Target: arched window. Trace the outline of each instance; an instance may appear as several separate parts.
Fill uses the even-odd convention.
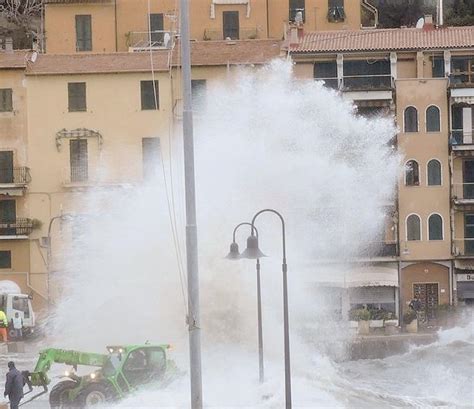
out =
[[[406,163],[405,172],[405,184],[408,186],[418,186],[419,184],[419,167],[418,163],[414,160],[411,160]]]
[[[404,114],[404,132],[418,132],[418,113],[416,108],[411,106],[405,109]]]
[[[438,107],[434,106],[429,106],[426,111],[426,131],[429,132],[440,132],[440,111]]]
[[[429,161],[427,166],[428,184],[430,186],[434,186],[441,185],[441,164],[438,160],[434,159]]]
[[[409,216],[408,217],[406,222],[407,240],[410,241],[414,241],[421,240],[421,222],[419,216],[413,214]]]
[[[443,240],[443,224],[442,217],[438,214],[434,214],[430,216],[428,220],[429,240]]]

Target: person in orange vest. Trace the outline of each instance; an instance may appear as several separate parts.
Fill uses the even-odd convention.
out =
[[[7,337],[8,321],[5,313],[1,310],[0,311],[0,335],[2,338],[3,342],[7,342]]]

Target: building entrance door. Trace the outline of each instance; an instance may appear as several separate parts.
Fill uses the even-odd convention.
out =
[[[417,283],[413,285],[413,290],[415,298],[418,298],[421,304],[421,308],[419,312],[419,316],[420,320],[425,322],[430,319],[434,319],[436,316],[436,309],[438,305],[438,283]]]

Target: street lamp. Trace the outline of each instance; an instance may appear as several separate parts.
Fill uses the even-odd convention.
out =
[[[282,260],[283,286],[283,301],[284,323],[284,350],[285,372],[285,405],[286,409],[291,409],[292,405],[291,398],[291,382],[290,359],[289,332],[288,294],[287,281],[286,243],[285,230],[285,223],[282,215],[274,209],[263,209],[255,214],[251,223],[251,235],[247,241],[248,248],[242,253],[242,257],[245,258],[258,259],[258,254],[261,253],[258,246],[258,236],[254,236],[255,225],[255,221],[260,214],[268,212],[272,213],[278,216],[282,225],[282,251],[283,249]]]
[[[252,239],[250,243],[247,239],[247,250],[251,245],[255,252],[255,244],[256,244],[256,253],[257,291],[257,299],[258,321],[258,340],[259,362],[259,382],[264,383],[264,371],[263,348],[263,336],[262,321],[261,298],[260,271],[260,263],[259,258],[266,257],[258,248],[258,238],[256,243],[254,241],[255,236],[251,235]],[[236,241],[236,233],[239,227],[246,225],[251,226],[255,231],[257,239],[258,237],[258,232],[256,228],[252,226],[252,223],[244,222],[239,224],[234,228],[233,235],[233,241],[230,246],[230,250],[226,258],[235,260],[242,258],[250,258],[243,255],[245,252],[240,256],[238,245]]]

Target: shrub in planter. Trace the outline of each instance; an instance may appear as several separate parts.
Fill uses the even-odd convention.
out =
[[[357,321],[362,321],[360,320],[366,321],[370,320],[371,316],[370,312],[366,309],[364,308],[360,308],[358,309],[354,309],[349,311],[349,314],[350,320]]]

